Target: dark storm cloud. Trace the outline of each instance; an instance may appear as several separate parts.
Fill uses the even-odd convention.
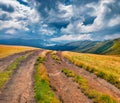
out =
[[[28,6],[28,2],[24,2],[23,0],[17,0],[19,3],[24,5]]]
[[[70,0],[73,2],[71,3],[77,6],[84,5],[92,2],[96,2],[96,3],[100,0]]]
[[[0,15],[0,20],[5,21],[5,20],[9,20],[10,18],[7,14],[4,14]]]
[[[4,11],[12,13],[13,11],[14,13],[14,7],[13,7],[10,5],[0,3],[0,9]]]
[[[40,14],[44,17],[45,17],[49,16],[49,12],[50,10],[54,10],[54,11],[58,12],[58,3],[62,3],[66,5],[67,5],[71,4],[71,0],[31,0],[33,1],[29,0],[29,2],[33,3],[31,4],[36,4],[34,5]]]
[[[83,25],[88,25],[93,24],[94,21],[96,17],[93,17],[89,16],[87,17],[86,17],[83,23]]]
[[[49,26],[56,27],[56,28],[61,29],[62,27],[66,28],[69,23],[70,22],[52,22],[54,23],[49,23]]]

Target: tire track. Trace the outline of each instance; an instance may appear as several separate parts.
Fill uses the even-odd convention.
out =
[[[22,56],[28,53],[34,51],[32,50],[28,51],[27,51],[19,53],[14,54],[4,58],[0,59],[0,72],[2,72],[7,69],[8,66],[12,63],[18,58],[21,56]]]
[[[63,103],[92,103],[92,101],[87,98],[81,91],[82,90],[78,89],[78,84],[72,81],[73,80],[68,78],[62,73],[61,72],[61,68],[64,66],[60,64],[58,64],[51,58],[51,54],[49,54],[48,53],[47,58],[45,62],[45,65],[47,69],[47,71],[49,75],[51,86],[54,91],[56,95],[60,100]]]
[[[6,84],[2,90],[1,94],[0,95],[0,103],[34,103],[36,102],[34,98],[33,83],[34,79],[33,78],[34,69],[34,65],[36,61],[37,56],[38,56],[41,51],[37,50],[32,52],[34,53],[30,55],[25,59],[27,60],[22,61],[20,65],[17,68],[10,80]]]
[[[58,52],[58,56],[60,57],[62,61],[62,65],[68,69],[69,69],[75,72],[75,74],[80,75],[86,79],[87,79],[88,82],[90,86],[96,90],[109,95],[113,97],[120,102],[120,90],[114,86],[103,79],[102,79],[98,77],[92,73],[89,72],[82,68],[76,66],[70,62],[61,55],[61,52]]]

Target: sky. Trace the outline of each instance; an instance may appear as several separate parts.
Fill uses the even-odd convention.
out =
[[[0,41],[3,40],[13,40],[13,41],[17,39],[23,40],[27,40],[29,42],[34,41],[38,41],[44,44],[45,45],[53,45],[59,43],[63,43],[82,40],[99,40],[99,41],[111,39],[118,38],[120,37],[120,0],[0,0]]]

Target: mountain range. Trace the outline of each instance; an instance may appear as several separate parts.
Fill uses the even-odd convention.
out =
[[[70,51],[80,52],[87,53],[102,54],[120,54],[120,38],[116,39],[103,41],[92,41],[88,40],[82,41],[71,42],[66,44],[60,45],[56,45],[47,47],[45,48],[55,50]]]
[[[30,39],[32,40],[22,39],[12,39],[0,40],[0,44],[15,45],[31,46],[41,48],[53,50],[66,51],[72,51],[86,53],[102,54],[120,54],[120,38],[116,39],[103,41],[95,41],[87,40],[79,41],[71,42],[64,44],[60,44],[52,46],[48,46],[43,43],[45,41],[41,40],[35,40],[33,39],[34,40]],[[46,44],[48,43],[49,45],[49,42],[46,42]]]

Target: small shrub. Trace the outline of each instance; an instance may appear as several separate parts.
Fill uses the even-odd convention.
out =
[[[41,56],[39,56],[36,61],[35,65],[39,65],[39,64],[44,62],[45,60],[45,58]]]
[[[61,59],[55,54],[53,54],[52,57],[56,62],[56,63],[60,64],[61,63]]]
[[[94,101],[94,103],[116,103],[118,102],[111,97],[107,95],[103,95],[105,94],[102,95],[97,97]]]
[[[72,71],[65,69],[67,68],[63,68],[62,70],[63,74],[64,72],[66,76],[69,77],[75,77],[74,71],[73,73]]]

